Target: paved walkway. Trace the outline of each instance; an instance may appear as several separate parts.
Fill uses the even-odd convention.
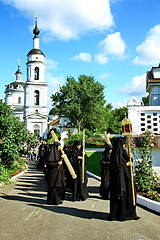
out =
[[[35,163],[29,165],[29,170],[15,180],[15,182],[9,185],[0,187],[0,236],[0,240],[48,240],[82,240],[87,238],[91,240],[142,240],[160,240],[160,217],[157,215],[139,207],[137,207],[137,212],[141,219],[137,221],[134,220],[122,222],[114,221],[108,221],[109,209],[109,201],[103,200],[100,198],[98,192],[100,182],[90,177],[89,176],[88,183],[89,193],[90,197],[86,201],[78,202],[71,202],[71,193],[67,191],[64,203],[58,206],[51,206],[46,204],[46,191],[47,187],[45,181],[43,173],[40,171],[35,169]]]

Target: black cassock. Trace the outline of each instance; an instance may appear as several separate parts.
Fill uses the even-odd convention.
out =
[[[108,152],[112,149],[112,145],[110,144],[106,144],[106,147],[103,153],[100,161],[101,167],[101,182],[99,190],[100,196],[104,199],[109,199],[110,197],[109,183],[110,181],[110,171],[109,167],[110,163],[110,152]]]
[[[46,146],[43,142],[39,147],[38,155],[38,159],[37,168],[42,169],[44,168],[45,161],[46,147]]]
[[[82,150],[83,152],[82,146],[79,150],[77,147],[79,145],[81,145],[81,141],[76,139],[73,145],[71,156],[71,158],[70,160],[73,167],[77,176],[77,178],[73,180],[72,188],[73,200],[73,201],[77,201],[81,200],[83,201],[87,199],[88,197],[88,189],[87,184],[88,180],[86,172],[86,165],[88,158],[86,154],[85,155],[84,173],[84,183],[82,183],[82,159],[78,158],[81,157],[82,157]]]
[[[59,143],[57,142],[53,143],[55,144],[50,144],[50,145],[47,152],[46,157],[47,179],[48,188],[47,197],[47,203],[50,204],[56,205],[60,204],[64,200],[65,194],[65,172],[63,164],[59,166],[58,163],[61,159],[61,156],[58,150],[58,147]]]
[[[131,180],[131,176],[129,167],[125,164],[129,161],[129,158],[127,152],[123,147],[123,143],[124,145],[126,143],[126,139],[123,137],[118,137],[115,141],[113,145],[113,149],[111,154],[110,163],[110,220],[117,220],[121,221],[133,219],[137,220],[140,217],[137,217],[136,210],[136,206],[133,205],[132,189]],[[135,198],[136,200],[136,195]]]

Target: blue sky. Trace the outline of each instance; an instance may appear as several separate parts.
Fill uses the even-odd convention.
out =
[[[85,74],[94,76],[96,81],[105,86],[105,98],[107,103],[112,103],[113,107],[119,108],[125,105],[133,95],[139,100],[146,95],[145,86],[145,77],[146,71],[150,71],[153,66],[157,67],[160,62],[160,0],[64,0],[0,0],[0,28],[1,34],[0,41],[1,57],[0,80],[1,84],[0,93],[0,97],[4,98],[5,85],[15,81],[15,73],[17,69],[18,59],[20,59],[21,70],[23,74],[23,80],[26,81],[26,70],[27,54],[33,47],[33,32],[36,12],[38,17],[38,26],[40,30],[40,48],[46,56],[46,64],[45,79],[49,86],[48,97],[48,104],[50,109],[51,102],[49,97],[58,90],[58,86],[65,84],[66,76],[71,76],[77,79],[79,75]]]

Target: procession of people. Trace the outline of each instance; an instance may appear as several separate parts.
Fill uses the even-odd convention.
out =
[[[45,175],[45,179],[48,187],[47,192],[47,204],[52,205],[57,205],[62,204],[65,199],[66,188],[70,190],[72,197],[72,201],[85,201],[89,196],[87,182],[88,184],[88,179],[86,170],[86,166],[88,159],[88,157],[85,151],[82,140],[80,139],[75,140],[72,146],[63,146],[62,142],[57,138],[50,144],[41,140],[38,147],[37,162],[37,168],[42,169]],[[129,160],[128,152],[126,150],[126,136],[115,137],[113,145],[107,137],[105,149],[100,160],[101,172],[101,180],[99,188],[99,194],[101,198],[110,201],[110,209],[109,220],[125,221],[126,220],[138,220],[139,218],[136,213],[136,202],[132,201],[136,199],[135,184],[133,189],[131,178],[132,178],[130,170],[132,164]]]

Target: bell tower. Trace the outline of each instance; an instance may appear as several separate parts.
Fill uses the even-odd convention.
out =
[[[33,30],[34,37],[33,38],[33,48],[28,52],[27,57],[27,64],[26,62],[27,70],[27,77],[25,85],[24,102],[24,123],[25,121],[27,126],[28,130],[38,136],[45,137],[46,137],[48,128],[47,127],[48,116],[47,99],[47,94],[48,86],[44,79],[44,74],[45,62],[44,64],[45,57],[39,46],[39,37],[40,31],[37,26],[37,18],[36,16],[35,27]]]

